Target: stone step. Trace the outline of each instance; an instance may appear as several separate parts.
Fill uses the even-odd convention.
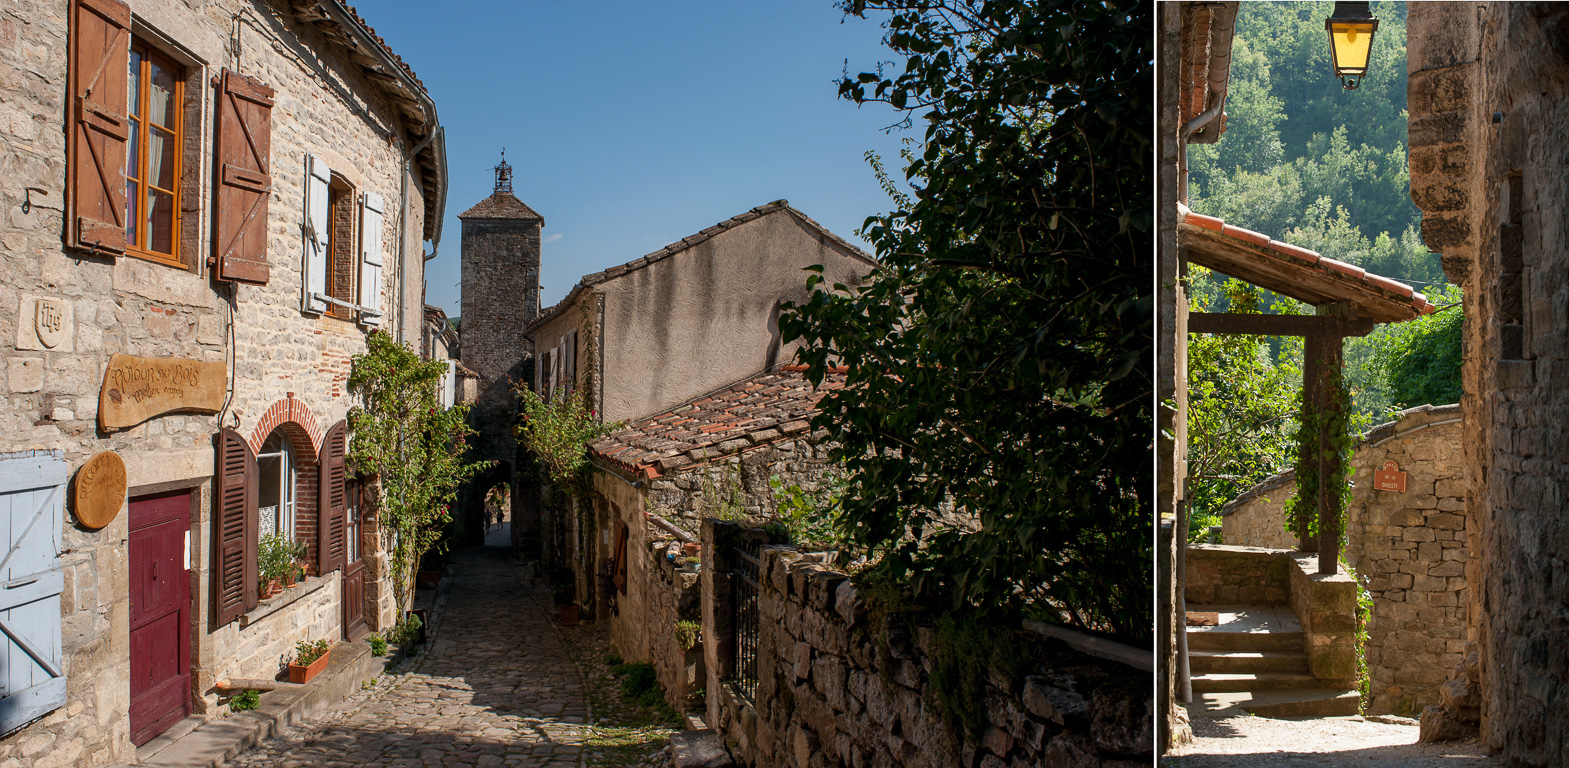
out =
[[[1300,651],[1269,651],[1257,652],[1235,651],[1194,651],[1190,649],[1190,668],[1193,674],[1210,673],[1258,673],[1262,672],[1307,673],[1309,669],[1306,655]]]
[[[1303,652],[1305,648],[1303,633],[1299,631],[1283,632],[1251,632],[1217,631],[1211,628],[1189,627],[1187,634],[1188,647],[1190,651],[1263,652]]]
[[[1334,689],[1297,690],[1242,692],[1215,692],[1195,693],[1195,700],[1189,709],[1198,708],[1211,714],[1238,710],[1262,717],[1280,718],[1353,716],[1359,713],[1360,695],[1356,690]]]
[[[1321,681],[1306,672],[1295,673],[1281,672],[1261,672],[1259,673],[1209,673],[1192,675],[1192,687],[1195,692],[1250,692],[1270,690],[1311,689],[1322,689],[1326,687],[1326,681]]]
[[[674,768],[733,768],[734,763],[725,745],[723,736],[711,729],[678,732],[670,737],[670,745],[671,763]]]

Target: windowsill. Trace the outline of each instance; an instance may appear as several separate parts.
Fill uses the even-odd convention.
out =
[[[124,254],[128,256],[183,271],[190,271],[189,266],[177,260],[173,256],[146,251],[134,246],[128,246]]]
[[[290,587],[271,598],[260,601],[257,606],[239,617],[239,628],[246,628],[280,611],[299,600],[322,589],[330,580],[330,574],[326,576],[310,577]]]

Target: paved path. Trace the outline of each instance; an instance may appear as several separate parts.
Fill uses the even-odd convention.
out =
[[[1382,768],[1490,768],[1501,764],[1476,743],[1418,744],[1418,726],[1368,721],[1356,716],[1309,719],[1274,719],[1238,714],[1218,717],[1200,715],[1193,719],[1195,742],[1175,749],[1160,761],[1163,768],[1249,768],[1263,766],[1286,768],[1375,767]]]
[[[580,766],[591,729],[584,725],[590,715],[581,675],[563,640],[565,634],[549,622],[541,606],[549,605],[549,593],[520,577],[520,568],[507,563],[504,549],[489,546],[457,555],[429,649],[368,690],[352,696],[306,727],[289,731],[237,757],[229,764],[245,768],[315,766],[346,768],[353,766],[513,766],[532,768]],[[505,540],[506,527],[493,528],[489,538],[499,544]]]

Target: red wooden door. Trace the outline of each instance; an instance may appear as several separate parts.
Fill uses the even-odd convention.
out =
[[[190,662],[189,529],[192,504],[188,490],[170,494],[134,499],[129,504],[130,546],[130,582],[131,740],[139,747],[190,714],[191,692]]]
[[[345,641],[354,641],[365,635],[368,629],[365,619],[365,584],[364,563],[361,550],[362,544],[362,532],[360,516],[360,497],[361,487],[359,481],[346,482],[345,538],[345,564],[342,577],[341,612],[341,624]]]

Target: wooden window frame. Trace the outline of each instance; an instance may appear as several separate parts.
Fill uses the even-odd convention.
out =
[[[136,93],[127,96],[136,102],[135,117],[138,123],[134,143],[138,151],[136,175],[127,172],[126,180],[137,185],[136,237],[127,239],[126,255],[188,271],[193,267],[182,252],[186,244],[182,210],[185,206],[185,150],[188,139],[185,88],[189,75],[188,68],[142,37],[132,34],[130,51],[143,56]],[[154,61],[165,67],[175,75],[170,109],[174,117],[173,138],[168,147],[174,152],[174,190],[160,190],[169,193],[174,200],[173,219],[171,223],[172,254],[163,254],[144,247],[149,233],[144,225],[146,190],[151,184],[147,179],[150,138],[152,129],[148,114],[151,66]],[[127,196],[127,224],[131,223],[129,206],[132,200]]]
[[[358,222],[360,210],[359,194],[355,186],[337,172],[333,172],[328,186],[329,194],[328,217],[329,222],[325,289],[326,295],[351,305],[356,304],[357,294],[355,290],[359,263]],[[341,256],[348,261],[348,285],[344,294],[340,295],[337,289],[337,276],[339,265],[341,237],[339,222],[340,209],[345,205],[349,208],[346,225],[348,242]],[[328,302],[324,314],[336,319],[353,322],[354,311],[348,307]]]

